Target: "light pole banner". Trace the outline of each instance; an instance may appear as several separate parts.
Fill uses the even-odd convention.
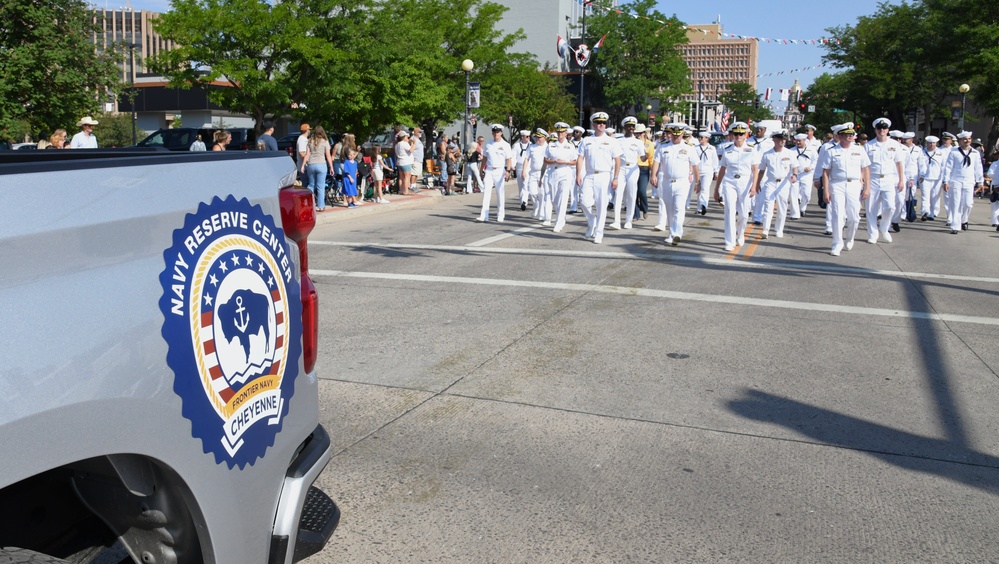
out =
[[[480,82],[470,82],[468,89],[468,107],[474,109],[480,107]]]

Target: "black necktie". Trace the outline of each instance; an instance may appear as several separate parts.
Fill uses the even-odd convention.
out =
[[[968,153],[966,155],[963,150],[963,149],[958,148],[960,149],[958,149],[960,153],[964,158],[964,160],[963,165],[967,167],[971,167],[971,160],[970,155],[972,150],[970,148]]]
[[[702,161],[706,159],[706,149],[702,147],[699,147],[701,152],[701,159]]]

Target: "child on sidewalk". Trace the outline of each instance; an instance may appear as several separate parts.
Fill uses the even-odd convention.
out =
[[[356,159],[358,153],[356,149],[352,149],[348,151],[348,157],[343,164],[343,172],[344,194],[349,208],[354,208],[358,207],[357,202],[358,191],[357,184],[357,179],[358,165]]]

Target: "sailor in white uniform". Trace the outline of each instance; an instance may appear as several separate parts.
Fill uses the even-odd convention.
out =
[[[707,207],[712,184],[716,178],[719,165],[718,155],[715,149],[710,143],[711,132],[706,131],[701,131],[698,136],[700,144],[695,147],[695,155],[698,159],[698,170],[700,174],[699,181],[696,185],[695,191],[698,196],[698,205],[697,212],[704,216],[707,212]]]
[[[889,137],[890,119],[882,117],[874,120],[873,124],[877,137],[867,142],[864,146],[870,161],[870,193],[867,204],[868,243],[874,244],[878,242],[879,232],[882,239],[887,242],[893,242],[889,230],[895,210],[897,194],[904,190],[904,177],[903,166],[905,154],[901,145]]]
[[[665,240],[674,246],[678,245],[683,235],[683,224],[685,217],[686,204],[689,200],[691,181],[699,183],[698,159],[695,148],[685,143],[682,138],[685,127],[681,124],[676,123],[665,126],[672,136],[672,143],[662,145],[655,151],[650,175],[653,186],[658,187],[660,195],[660,214],[665,207],[665,222],[669,227],[669,237]]]
[[[798,163],[793,151],[785,148],[785,133],[781,129],[771,132],[771,138],[774,143],[774,148],[763,154],[759,168],[759,177],[757,181],[761,188],[761,195],[757,197],[763,200],[763,229],[760,235],[761,239],[767,239],[773,219],[775,203],[777,210],[776,235],[779,239],[784,237],[784,229],[792,186],[797,192],[797,183]]]
[[[514,143],[513,147],[515,158],[515,166],[521,210],[526,210],[528,202],[530,198],[530,192],[526,177],[519,172],[523,170],[523,164],[526,158],[531,145],[530,130],[519,130],[519,140]]]
[[[925,146],[921,151],[919,162],[919,181],[921,196],[920,208],[921,214],[921,221],[934,220],[939,211],[942,179],[942,171],[945,155],[938,147],[940,139],[935,136],[931,135],[924,138]]]
[[[790,197],[790,220],[797,220],[806,213],[807,206],[810,201],[818,156],[817,152],[808,145],[808,134],[800,133],[794,136],[796,146],[791,149],[795,157],[798,170],[798,179],[797,186],[792,187]]]
[[[566,218],[567,204],[575,185],[575,169],[578,156],[578,149],[567,138],[568,124],[564,122],[556,122],[554,129],[558,136],[556,142],[548,144],[545,156],[545,168],[550,171],[551,177],[550,183],[554,208],[553,215],[555,216],[553,230],[556,234],[564,229]]]
[[[720,161],[720,166],[714,190],[714,198],[720,204],[724,198],[725,208],[725,251],[733,251],[736,245],[745,245],[745,233],[751,211],[749,199],[757,190],[756,182],[761,154],[746,144],[745,137],[750,130],[745,122],[735,122],[729,131],[734,134],[734,141],[732,146],[725,150]]]
[[[957,234],[959,230],[969,230],[969,218],[974,200],[974,194],[979,185],[984,182],[984,177],[981,159],[978,152],[971,147],[972,132],[963,131],[957,135],[958,146],[951,150],[944,165],[942,186],[949,202],[949,222],[952,234]]]
[[[525,188],[531,199],[532,207],[532,217],[544,221],[544,211],[541,173],[544,162],[544,155],[547,149],[547,138],[548,134],[543,128],[537,128],[533,134],[533,143],[528,146],[524,160],[519,164],[518,177],[524,179]]]
[[[497,222],[503,223],[505,219],[505,181],[509,179],[514,165],[514,155],[512,147],[503,137],[503,125],[493,123],[492,128],[493,140],[489,141],[483,148],[485,166],[482,191],[483,199],[481,212],[476,221],[485,222],[489,221],[489,212],[492,192],[495,188],[497,195]]]
[[[618,188],[618,177],[620,173],[622,152],[620,144],[612,137],[606,134],[607,123],[609,116],[604,112],[597,112],[590,116],[594,131],[594,136],[584,138],[579,147],[576,169],[576,180],[581,185],[580,194],[580,204],[587,219],[588,227],[585,236],[593,239],[594,243],[601,244],[602,240],[608,205],[609,195]]]
[[[832,127],[839,140],[838,145],[823,151],[820,155],[817,166],[822,172],[823,181],[825,186],[824,197],[832,219],[832,241],[831,255],[838,257],[842,249],[851,250],[854,245],[854,238],[860,222],[859,213],[861,202],[868,194],[870,159],[863,147],[854,144],[855,132],[853,123],[848,122]],[[844,225],[846,230],[844,246]]]
[[[624,229],[631,229],[637,201],[638,180],[640,172],[639,161],[645,153],[644,142],[635,135],[635,130],[638,124],[637,118],[629,116],[621,120],[625,135],[618,139],[622,149],[621,166],[621,174],[623,178],[619,178],[619,188],[614,195],[614,220],[609,226],[614,229],[621,229],[620,219],[622,211],[622,199],[626,210]]]

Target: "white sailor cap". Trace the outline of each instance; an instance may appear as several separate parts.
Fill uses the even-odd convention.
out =
[[[638,122],[637,118],[633,116],[628,116],[623,119],[621,123],[622,127],[633,126],[637,126]]]
[[[604,112],[597,112],[591,115],[590,120],[593,123],[606,123],[609,119],[609,115]]]
[[[702,138],[709,138],[711,137],[711,133],[707,131],[703,131],[699,132],[698,136]]]
[[[854,134],[856,133],[853,122],[845,122],[845,123],[832,126],[833,133],[840,134]]]
[[[944,138],[956,139],[958,137],[952,133],[947,131],[945,131],[941,133]]]
[[[915,137],[915,133],[913,132],[905,132],[901,135],[903,139],[914,139]]]
[[[615,134],[616,130],[615,128],[611,127],[607,127],[605,131],[608,135],[612,135]]]
[[[937,137],[932,135],[928,135],[930,136],[925,137],[925,142],[930,143],[937,143],[941,140]]]
[[[736,121],[738,122],[733,123],[729,130],[729,133],[738,134],[744,134],[749,132],[749,127],[747,123],[740,121]]]
[[[491,125],[491,130],[495,132],[496,131],[502,131],[504,126],[501,124],[495,123]]]
[[[797,140],[807,140],[808,138],[807,134],[803,133],[799,133],[795,135],[794,134],[794,139]]]
[[[586,130],[582,127],[577,125],[572,128],[572,131],[575,132],[584,133],[585,131]]]
[[[805,124],[804,127],[807,129],[813,130],[813,131],[817,129],[814,125],[809,124]]]
[[[524,129],[519,131],[519,135],[522,136],[530,136],[531,132],[528,130]],[[494,129],[497,127],[493,126],[493,130]]]
[[[885,128],[890,128],[891,124],[892,124],[891,120],[885,117],[880,117],[875,119],[873,123],[873,127],[877,128],[881,126]]]
[[[963,131],[959,133],[955,136],[959,139],[970,138],[972,137],[972,132],[968,131]]]
[[[554,125],[554,132],[563,132],[568,131],[570,127],[568,123],[564,122],[556,122]]]
[[[889,131],[889,136],[893,138],[901,138],[903,134],[903,132],[899,130],[893,130]]]

